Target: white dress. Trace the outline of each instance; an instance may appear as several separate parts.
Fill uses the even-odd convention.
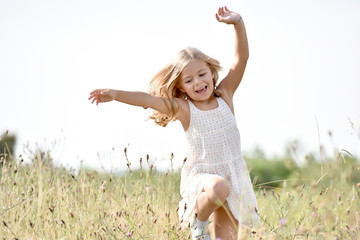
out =
[[[257,203],[247,168],[242,155],[240,143],[240,135],[236,123],[235,117],[226,103],[221,97],[217,98],[218,106],[216,109],[205,111],[200,110],[189,100],[191,118],[189,128],[185,133],[189,143],[189,150],[187,159],[182,168],[181,173],[181,180],[180,191],[182,199],[179,205],[179,216],[181,225],[186,226],[194,220],[194,205],[205,184],[210,178],[219,176],[229,181],[231,189],[229,195],[226,200],[232,213],[241,225],[252,226],[259,224],[259,217],[257,213]]]

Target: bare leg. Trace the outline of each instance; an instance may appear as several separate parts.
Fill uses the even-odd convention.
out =
[[[197,215],[197,217],[200,221],[204,221],[208,219],[210,215],[224,203],[226,199],[230,192],[230,188],[229,185],[225,179],[220,177],[215,177],[217,178],[213,178],[204,186],[203,191],[199,196],[196,203],[195,207],[195,211]]]
[[[238,236],[237,231],[238,233],[238,222],[231,212],[228,210],[227,201],[226,204],[220,208],[216,209],[212,217],[214,228],[215,238],[220,238],[223,240],[236,240]]]

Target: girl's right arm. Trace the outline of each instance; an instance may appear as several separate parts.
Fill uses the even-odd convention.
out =
[[[96,105],[107,102],[115,100],[124,103],[145,108],[151,108],[157,111],[164,113],[169,113],[168,105],[170,107],[169,100],[159,97],[153,96],[147,93],[143,92],[138,92],[126,91],[110,89],[96,89],[90,93],[90,97],[87,99],[92,100],[91,104],[92,103],[96,102]]]

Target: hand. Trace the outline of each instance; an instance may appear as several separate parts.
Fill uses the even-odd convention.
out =
[[[221,7],[218,9],[218,13],[216,13],[216,18],[219,22],[223,22],[227,24],[234,24],[234,25],[241,21],[242,19],[241,15],[235,12],[230,11],[225,5],[225,7]]]
[[[90,97],[87,99],[89,100],[93,99],[92,100],[91,104],[92,103],[96,102],[96,106],[97,105],[100,103],[108,102],[113,100],[115,99],[115,95],[114,90],[110,89],[96,89],[90,93]]]

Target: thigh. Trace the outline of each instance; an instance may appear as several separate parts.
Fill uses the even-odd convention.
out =
[[[212,214],[212,218],[214,230],[215,237],[228,240],[229,239],[237,239],[238,226],[238,222],[231,212],[228,207],[227,202],[225,202],[224,206],[223,206],[219,208]]]
[[[203,174],[205,180],[203,186],[202,191],[206,191],[206,189],[211,188],[212,188],[219,183],[224,181],[225,179],[223,177],[213,174]]]

